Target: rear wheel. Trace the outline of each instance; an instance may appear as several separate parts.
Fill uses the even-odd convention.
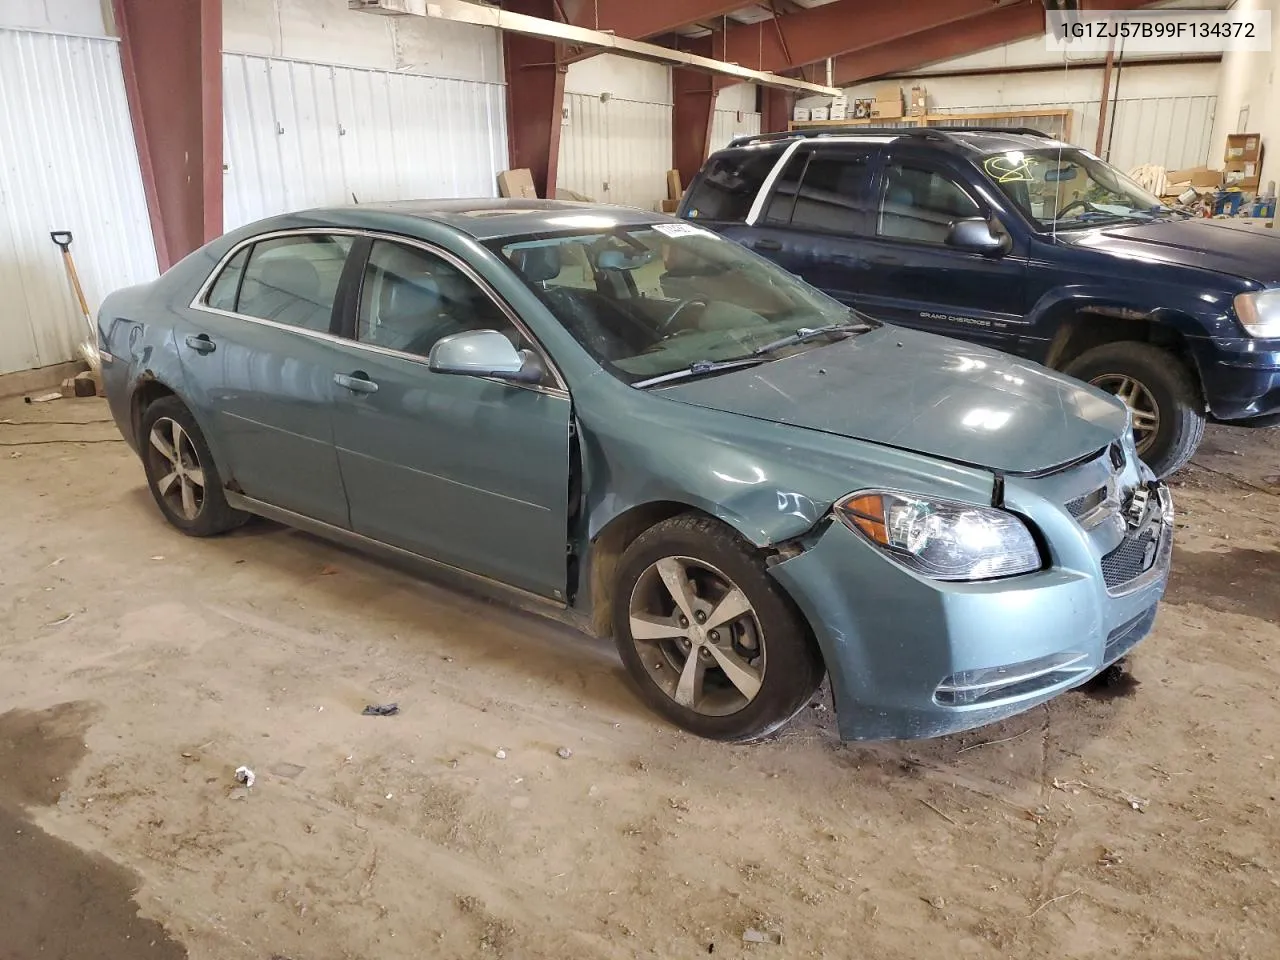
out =
[[[752,549],[725,526],[709,518],[691,514],[664,521],[640,536],[623,555],[614,597],[614,634],[622,659],[642,698],[654,709],[688,731],[710,739],[745,742],[762,739],[788,722],[810,699],[824,676],[821,657],[802,617]]]
[[[1192,458],[1202,439],[1205,426],[1203,405],[1191,375],[1180,359],[1167,351],[1146,343],[1123,341],[1100,346],[1085,352],[1066,366],[1065,372],[1113,394],[1126,403],[1132,413],[1135,439],[1139,455],[1159,477],[1166,477],[1181,468]]]
[[[171,524],[191,536],[209,536],[227,532],[243,524],[250,516],[230,507],[225,498],[220,477],[204,437],[189,410],[177,397],[167,396],[156,401],[146,408],[141,420],[142,457],[149,488],[159,508]]]

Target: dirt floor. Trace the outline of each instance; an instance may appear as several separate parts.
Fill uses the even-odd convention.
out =
[[[166,526],[148,497],[140,467],[95,400],[0,404],[0,959],[182,958],[319,960],[489,956],[511,958],[744,957],[916,958],[1273,957],[1280,937],[1280,654],[1280,432],[1211,430],[1203,452],[1175,483],[1180,527],[1173,582],[1153,635],[1136,654],[1130,683],[1066,697],[998,726],[932,742],[841,745],[828,704],[820,700],[775,743],[733,748],[686,737],[646,712],[630,692],[612,650],[543,620],[410,577],[312,538],[261,522],[225,539],[192,541]],[[366,703],[399,702],[396,717],[362,717]],[[780,945],[743,943],[747,929],[782,936]],[[234,782],[240,764],[257,773],[251,790]],[[3,420],[84,421],[29,426]]]

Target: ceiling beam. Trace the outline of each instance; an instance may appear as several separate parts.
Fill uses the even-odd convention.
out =
[[[812,63],[855,50],[863,50],[898,40],[921,30],[951,24],[991,11],[993,0],[914,0],[910,3],[867,3],[863,0],[837,0],[833,3],[753,24],[737,24],[713,38],[714,55],[724,60],[752,68],[774,72]],[[1032,7],[1031,0],[1020,0],[1020,6]],[[1043,15],[1043,7],[1036,1],[1033,6]]]
[[[879,77],[904,74],[930,64],[1040,35],[1044,32],[1044,8],[1038,3],[994,10],[955,23],[920,31],[899,39],[835,57],[834,82],[836,86],[847,86]],[[1152,5],[1152,0],[1092,0],[1083,6],[1096,9],[1134,9]]]
[[[796,80],[714,59],[585,28],[553,19],[538,17],[461,0],[347,0],[350,10],[393,16],[416,16],[487,27],[509,33],[518,34],[667,65],[719,75],[735,82],[749,82],[767,86],[777,86],[813,94],[833,95],[839,92],[832,87]]]
[[[714,20],[742,7],[744,0],[560,0],[567,22],[590,29],[614,33],[621,37],[640,39],[673,31],[680,27],[704,20]]]

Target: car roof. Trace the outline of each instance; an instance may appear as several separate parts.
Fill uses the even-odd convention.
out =
[[[751,150],[763,148],[783,149],[798,140],[816,145],[850,143],[891,143],[970,156],[984,156],[1012,151],[1027,151],[1062,147],[1075,149],[1074,145],[1058,141],[1050,136],[1022,128],[1003,130],[999,128],[897,127],[854,127],[850,126],[794,131],[790,133],[737,138],[727,150]]]
[[[389,221],[409,218],[442,224],[479,241],[557,232],[577,227],[601,225],[579,218],[606,219],[619,226],[642,225],[672,220],[664,215],[635,208],[595,203],[513,198],[507,199],[482,198],[454,200],[414,200],[368,203],[308,210],[296,215],[323,222],[367,227],[373,229],[389,226]]]

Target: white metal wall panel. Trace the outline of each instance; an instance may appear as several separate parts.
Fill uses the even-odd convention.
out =
[[[666,196],[666,172],[672,164],[672,108],[670,104],[601,97],[582,94],[565,94],[569,117],[561,132],[558,185],[601,202],[620,204],[654,210]]]
[[[496,196],[496,174],[506,167],[505,89],[497,84],[233,54],[224,55],[224,114],[226,163],[225,218],[227,229],[273,214],[320,205],[388,200]]]
[[[0,29],[0,374],[73,360],[86,332],[50,231],[71,230],[75,238],[72,248],[91,311],[111,290],[153,278],[158,270],[116,41]]]
[[[1171,169],[1180,169],[1208,163],[1216,100],[1215,96],[1182,96],[1157,98],[1122,98],[1112,104],[1113,113],[1109,112],[1107,133],[1103,139],[1103,156],[1118,168],[1126,171],[1150,162]],[[1100,100],[1066,103],[1042,103],[990,106],[970,106],[934,111],[966,113],[997,112],[1015,114],[1019,110],[1070,109],[1072,114],[1070,141],[1091,151],[1095,148],[1100,112]],[[1022,121],[1015,118],[1000,125],[1022,125],[1041,126],[1051,133],[1059,132],[1042,119],[1029,117]]]
[[[714,113],[711,140],[709,147],[711,151],[722,149],[735,137],[759,134],[761,129],[761,113],[717,109]]]

